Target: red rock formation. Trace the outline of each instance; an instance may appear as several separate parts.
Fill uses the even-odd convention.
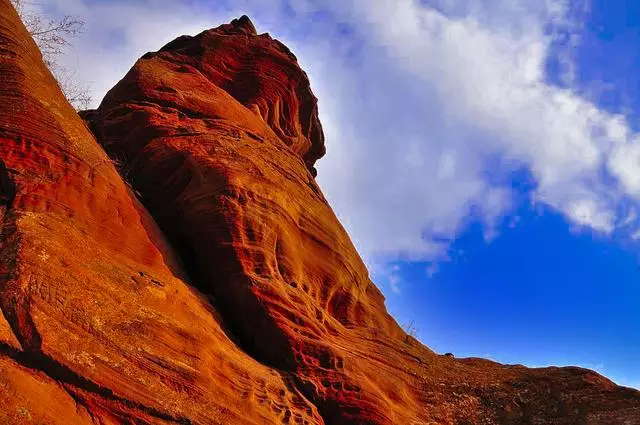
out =
[[[122,172],[130,179],[147,207],[184,260],[195,287],[212,297],[223,321],[245,352],[285,377],[318,409],[323,424],[596,424],[619,423],[640,424],[640,393],[616,386],[595,373],[577,368],[529,369],[517,366],[503,366],[489,361],[438,356],[404,333],[386,312],[383,297],[370,280],[366,269],[312,177],[313,164],[324,152],[322,132],[308,80],[289,50],[266,34],[258,35],[248,18],[244,17],[194,37],[182,36],[155,53],[147,53],[107,95],[98,109],[86,115],[96,135],[109,154],[123,163]],[[293,423],[285,413],[276,422]]]
[[[370,281],[365,268],[314,181],[313,164],[324,153],[321,128],[307,78],[286,48],[266,35],[258,36],[246,17],[195,37],[182,37],[159,52],[145,55],[105,99],[99,110],[85,115],[113,158],[120,161],[154,218],[136,199],[107,156],[66,101],[8,0],[0,0],[0,402],[0,424],[392,424],[640,424],[640,394],[620,387],[592,372],[575,368],[528,369],[475,359],[460,359],[436,355],[402,332],[387,313],[380,293]],[[171,246],[155,223],[156,219],[169,237]]]
[[[112,163],[63,96],[8,0],[0,1],[0,237],[0,424],[227,424],[231,423],[254,424],[276,423],[286,416],[294,423],[314,424],[322,422],[314,406],[301,396],[286,375],[266,367],[244,353],[229,336],[210,300],[189,285],[178,259],[151,218],[120,177]]]

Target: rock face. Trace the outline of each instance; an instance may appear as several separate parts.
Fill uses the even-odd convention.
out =
[[[358,361],[358,356],[370,357],[379,338],[404,338],[401,330],[385,311],[382,296],[369,279],[366,270],[346,234],[323,197],[309,170],[323,149],[323,138],[308,80],[286,48],[266,35],[258,36],[246,17],[195,37],[183,37],[141,59],[91,115],[92,127],[111,156],[124,162],[123,173],[129,177],[145,203],[183,257],[196,287],[215,298],[217,307],[245,350],[263,363],[292,375],[297,386],[317,407],[327,423],[335,424],[362,421],[384,424],[404,417],[403,411],[414,411],[417,403],[409,392],[405,398],[395,368],[388,366],[388,353],[382,351],[376,361]]]
[[[403,332],[385,310],[383,298],[315,182],[314,162],[324,154],[322,130],[308,79],[288,49],[265,34],[259,36],[246,16],[194,37],[180,37],[157,52],[144,55],[95,110],[83,113],[103,150],[62,95],[7,0],[0,0],[0,400],[0,423],[77,424],[384,424],[640,424],[640,393],[617,386],[594,372],[576,368],[533,369],[435,354]]]
[[[244,353],[230,336],[209,299],[192,287],[175,252],[169,247],[156,224],[120,177],[115,166],[65,99],[45,65],[36,47],[7,0],[0,0],[0,267],[0,424],[170,424],[278,423],[283,414],[300,423],[319,423],[318,410],[300,395],[286,375],[265,366]]]

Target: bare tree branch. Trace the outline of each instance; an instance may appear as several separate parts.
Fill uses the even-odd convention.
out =
[[[41,51],[44,61],[56,78],[63,92],[71,104],[77,109],[85,109],[89,107],[91,100],[88,88],[80,84],[75,74],[60,64],[58,58],[65,53],[72,45],[71,41],[83,32],[85,23],[82,19],[69,15],[57,20],[47,19],[37,12],[31,11],[25,6],[27,3],[23,0],[11,0],[19,15]]]

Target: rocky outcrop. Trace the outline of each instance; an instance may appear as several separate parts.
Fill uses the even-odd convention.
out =
[[[0,0],[0,395],[2,424],[368,424],[640,424],[640,393],[617,386],[593,372],[575,368],[532,369],[435,354],[403,332],[385,310],[384,300],[314,180],[314,163],[324,152],[322,130],[308,79],[286,47],[264,34],[259,36],[246,16],[194,37],[181,37],[157,52],[145,55],[105,98],[98,110],[84,113],[104,151],[63,96],[8,1]]]
[[[358,421],[387,423],[405,417],[405,412],[415,412],[417,400],[403,388],[404,373],[389,365],[389,353],[375,349],[379,338],[402,339],[405,335],[385,311],[382,296],[369,279],[362,261],[327,203],[308,168],[317,157],[309,155],[315,145],[323,142],[319,123],[312,126],[314,132],[297,131],[318,120],[314,107],[297,112],[300,105],[316,104],[307,79],[290,53],[267,35],[257,35],[246,17],[192,38],[185,36],[142,58],[117,86],[110,91],[92,118],[92,127],[111,156],[124,162],[123,171],[188,264],[190,274],[200,290],[215,297],[219,310],[247,352],[269,366],[291,373],[298,387],[318,408],[327,423],[337,424]],[[285,127],[296,141],[280,138]],[[380,358],[371,358],[377,350]]]
[[[512,424],[605,423],[622,419],[640,424],[640,393],[617,387],[595,373],[579,369],[529,369],[472,359],[438,356],[404,333],[385,310],[383,297],[370,280],[365,267],[314,180],[313,163],[323,154],[322,133],[308,79],[289,50],[266,34],[258,35],[247,17],[192,37],[183,36],[154,53],[147,53],[107,95],[98,109],[87,115],[92,129],[109,154],[123,162],[122,170],[186,264],[195,287],[214,298],[222,318],[245,351],[265,365],[291,377],[293,385],[314,405],[326,424],[452,424],[489,423]]]
[[[244,353],[231,338],[209,298],[191,287],[180,261],[152,219],[121,178],[113,164],[63,96],[32,41],[7,0],[0,1],[0,277],[0,424],[181,424],[277,423],[285,415],[297,423],[319,423],[318,411],[294,388],[290,377],[265,366]]]

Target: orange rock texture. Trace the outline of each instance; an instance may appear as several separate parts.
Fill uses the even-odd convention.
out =
[[[39,52],[7,0],[0,0],[0,199],[0,424],[253,424],[276,423],[287,414],[292,422],[312,424],[321,422],[317,409],[294,387],[289,376],[265,366],[244,353],[233,340],[208,297],[193,288],[176,253],[169,247],[156,224],[122,179],[113,164],[67,101],[44,65]]]
[[[144,55],[105,98],[97,110],[83,113],[100,146],[62,95],[8,0],[0,0],[0,402],[0,423],[75,424],[410,424],[640,424],[640,392],[617,386],[596,373],[578,368],[527,369],[521,366],[505,366],[482,359],[460,359],[437,355],[403,332],[385,310],[383,298],[315,182],[315,163],[324,153],[323,135],[309,81],[289,49],[265,34],[259,35],[246,16],[193,37],[182,36],[157,52]]]

